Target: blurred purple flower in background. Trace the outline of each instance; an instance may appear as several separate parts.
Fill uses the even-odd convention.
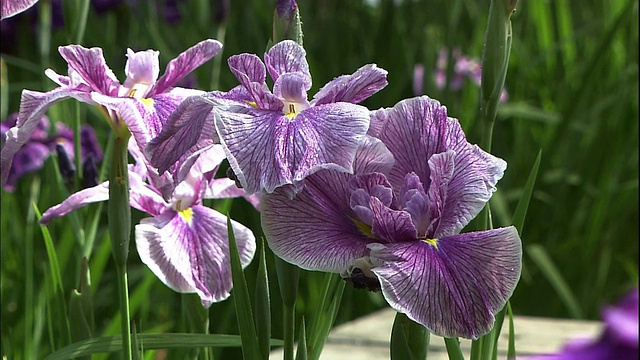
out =
[[[616,306],[605,306],[601,313],[605,326],[602,334],[596,339],[579,339],[567,343],[559,353],[523,357],[524,360],[637,360],[639,356],[639,293],[637,288],[628,293]]]
[[[14,159],[10,167],[7,180],[3,187],[7,191],[14,191],[18,180],[23,176],[28,173],[37,171],[42,168],[46,159],[55,151],[58,146],[62,146],[64,153],[69,156],[69,160],[73,160],[74,156],[73,141],[73,131],[60,122],[56,123],[55,133],[49,135],[50,123],[46,116],[42,116],[39,121],[29,139],[19,151],[14,155]],[[88,125],[84,125],[81,129],[80,139],[81,145],[81,162],[84,163],[90,158],[95,163],[102,161],[103,154],[96,138],[95,131]],[[5,133],[16,124],[18,114],[14,113],[1,123],[1,135],[3,140],[5,137]]]
[[[462,55],[460,49],[454,49],[452,53],[454,60],[453,76],[449,83],[449,89],[455,91],[460,90],[464,84],[464,80],[467,79],[475,85],[479,87],[481,82],[481,67],[478,60]],[[447,75],[448,49],[442,48],[439,53],[434,73],[434,78],[435,84],[438,89],[444,89],[447,83]],[[424,93],[423,85],[424,71],[424,64],[415,64],[414,69],[413,91],[415,95],[420,95]],[[508,95],[505,89],[502,90],[500,101],[504,102],[508,100]]]

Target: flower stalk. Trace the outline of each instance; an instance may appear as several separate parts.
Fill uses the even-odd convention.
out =
[[[129,203],[129,181],[127,165],[127,140],[130,135],[125,126],[113,125],[117,132],[112,150],[111,163],[109,174],[108,223],[113,255],[116,265],[118,283],[119,301],[121,313],[121,330],[123,342],[123,359],[128,360],[132,359],[131,339],[130,316],[127,273],[127,262],[131,229],[131,211]]]

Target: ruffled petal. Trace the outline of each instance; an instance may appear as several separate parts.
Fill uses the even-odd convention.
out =
[[[433,214],[434,209],[439,210],[434,201],[426,194],[418,176],[414,173],[410,173],[405,176],[404,183],[400,190],[399,197],[399,208],[409,213],[417,230],[420,235],[428,234],[428,230],[430,229],[431,221],[437,221],[439,213]]]
[[[89,93],[65,88],[57,88],[45,93],[27,90],[23,90],[21,100],[19,117],[16,126],[9,129],[6,134],[6,140],[0,152],[1,182],[3,187],[8,176],[13,157],[20,147],[28,141],[40,122],[41,118],[50,106],[68,98],[73,98],[82,102],[93,103],[90,97]]]
[[[386,77],[388,73],[386,70],[379,68],[374,64],[369,64],[360,68],[351,75],[343,75],[336,78],[325,85],[315,95],[312,104],[317,105],[338,102],[342,102],[359,103],[371,96],[383,88],[388,84]]]
[[[76,72],[91,88],[91,90],[106,95],[115,96],[117,95],[120,84],[113,72],[107,65],[101,48],[96,47],[88,49],[78,45],[59,46],[59,51],[62,57],[66,60],[69,65],[71,75],[72,70]]]
[[[371,231],[373,236],[382,241],[390,243],[407,242],[414,242],[417,238],[417,231],[412,221],[411,215],[405,211],[393,210],[383,203],[376,197],[370,197],[369,204],[373,217],[373,221]]]
[[[264,56],[266,66],[274,82],[276,82],[281,74],[286,73],[299,72],[309,78],[309,83],[311,83],[311,77],[308,64],[306,60],[306,53],[303,47],[291,40],[284,40],[274,45]]]
[[[84,189],[73,194],[61,203],[48,209],[42,214],[42,217],[39,222],[46,225],[50,221],[55,218],[61,217],[75,210],[92,203],[109,200],[109,187],[108,182],[104,182],[94,187],[85,189]]]
[[[193,96],[184,100],[168,118],[159,134],[149,142],[147,147],[144,151],[153,166],[157,167],[159,172],[163,173],[179,160],[203,147],[212,143],[215,131],[214,122],[213,102],[202,96]]]
[[[475,339],[487,333],[492,328],[495,314],[503,307],[515,288],[520,276],[522,251],[520,239],[514,226],[492,230],[461,234],[443,238],[436,240],[435,245],[422,241],[388,244],[370,244],[371,258],[382,262],[382,265],[372,270],[380,280],[384,297],[393,308],[426,327],[430,331],[438,336],[449,337],[461,337]]]
[[[39,0],[3,0],[1,6],[1,13],[0,20],[11,17],[24,11],[28,9],[34,5]]]
[[[218,54],[223,45],[217,40],[208,39],[202,41],[183,52],[174,59],[169,62],[164,73],[150,91],[149,97],[165,92],[172,87],[183,78],[197,68]]]
[[[394,157],[381,140],[365,135],[362,139],[356,153],[353,166],[354,174],[379,173],[387,175],[394,165]]]
[[[172,211],[160,217],[145,219],[135,228],[137,249],[141,259],[164,284],[179,292],[197,293],[204,307],[208,308],[212,303],[222,301],[228,297],[232,287],[229,248],[227,233],[226,217],[211,209],[200,206],[193,206],[189,213],[179,214]],[[238,222],[232,221],[242,267],[246,267],[250,262],[255,252],[255,239],[252,232]]]
[[[349,206],[350,191],[347,185],[350,175],[330,170],[314,173],[306,179],[304,189],[291,200],[283,189],[278,189],[271,194],[265,193],[262,198],[262,227],[269,245],[276,255],[287,261],[305,269],[340,273],[349,267],[354,260],[366,256],[368,252],[366,245],[372,240],[359,230],[354,221],[358,218]]]

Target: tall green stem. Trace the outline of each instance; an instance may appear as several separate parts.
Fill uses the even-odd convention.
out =
[[[119,302],[121,313],[121,325],[123,344],[123,355],[125,360],[132,360],[130,316],[127,273],[127,262],[131,228],[131,211],[129,203],[129,184],[127,164],[127,142],[129,135],[128,130],[123,126],[119,128],[116,126],[117,133],[111,159],[111,166],[109,172],[109,194],[108,211],[109,231],[111,239],[112,251],[116,266],[118,281]]]

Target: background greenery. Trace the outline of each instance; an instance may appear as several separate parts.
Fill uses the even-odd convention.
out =
[[[492,152],[510,164],[493,200],[494,224],[507,226],[538,151],[542,149],[542,163],[523,231],[524,270],[511,302],[515,314],[555,317],[599,319],[599,309],[638,284],[638,0],[569,0],[535,1],[521,0],[513,17],[513,43],[506,85],[510,100],[499,107]],[[479,143],[481,129],[478,120],[479,88],[468,82],[459,92],[435,87],[432,71],[440,48],[459,48],[466,56],[481,57],[489,0],[419,1],[299,0],[306,48],[314,83],[310,95],[331,79],[372,62],[389,71],[389,86],[363,103],[370,108],[388,107],[413,94],[413,71],[415,64],[424,64],[424,93],[446,104],[451,116],[460,119],[471,143]],[[226,65],[228,56],[243,52],[263,54],[270,38],[275,0],[188,1],[113,1],[117,5],[99,13],[93,0],[82,45],[102,47],[109,67],[123,80],[126,49],[142,50],[150,48],[160,50],[161,68],[180,52],[204,38],[216,38],[224,44],[223,52],[188,78],[197,88],[227,90],[238,84]],[[60,316],[54,312],[49,259],[31,203],[35,203],[41,211],[69,196],[61,183],[53,155],[41,172],[22,178],[15,193],[2,192],[2,287],[2,354],[12,359],[39,358],[63,344],[54,338]],[[57,52],[57,47],[73,42],[79,10],[75,1],[39,1],[34,10],[2,22],[2,95],[0,111],[1,119],[18,110],[21,89],[48,90],[55,86],[43,73],[47,66],[66,74],[66,65]],[[132,244],[129,262],[132,317],[139,332],[185,331],[181,302],[190,301],[164,286],[140,261]],[[90,262],[96,336],[119,334],[117,297],[105,214],[99,216]],[[57,253],[65,299],[79,283],[83,238],[91,239],[88,223],[103,209],[96,204],[71,217],[55,220],[48,226]],[[386,306],[382,296],[346,287],[337,320],[339,324]],[[323,273],[301,272],[297,315],[310,319],[320,296]],[[210,332],[238,334],[233,302],[228,300],[210,307]],[[272,253],[267,258],[270,281],[274,338],[282,338],[281,309]],[[231,217],[251,227],[259,238],[259,215],[241,199],[233,203]],[[95,126],[102,147],[106,147],[110,127],[87,106],[79,106],[82,120]],[[77,108],[71,100],[51,108],[49,119],[71,124]],[[256,260],[246,270],[249,289],[253,289],[258,264]],[[216,355],[239,356],[239,349],[217,349]],[[168,21],[172,4],[179,10],[179,18]],[[61,11],[64,15],[64,26],[57,21]],[[135,224],[143,216],[134,210]]]

